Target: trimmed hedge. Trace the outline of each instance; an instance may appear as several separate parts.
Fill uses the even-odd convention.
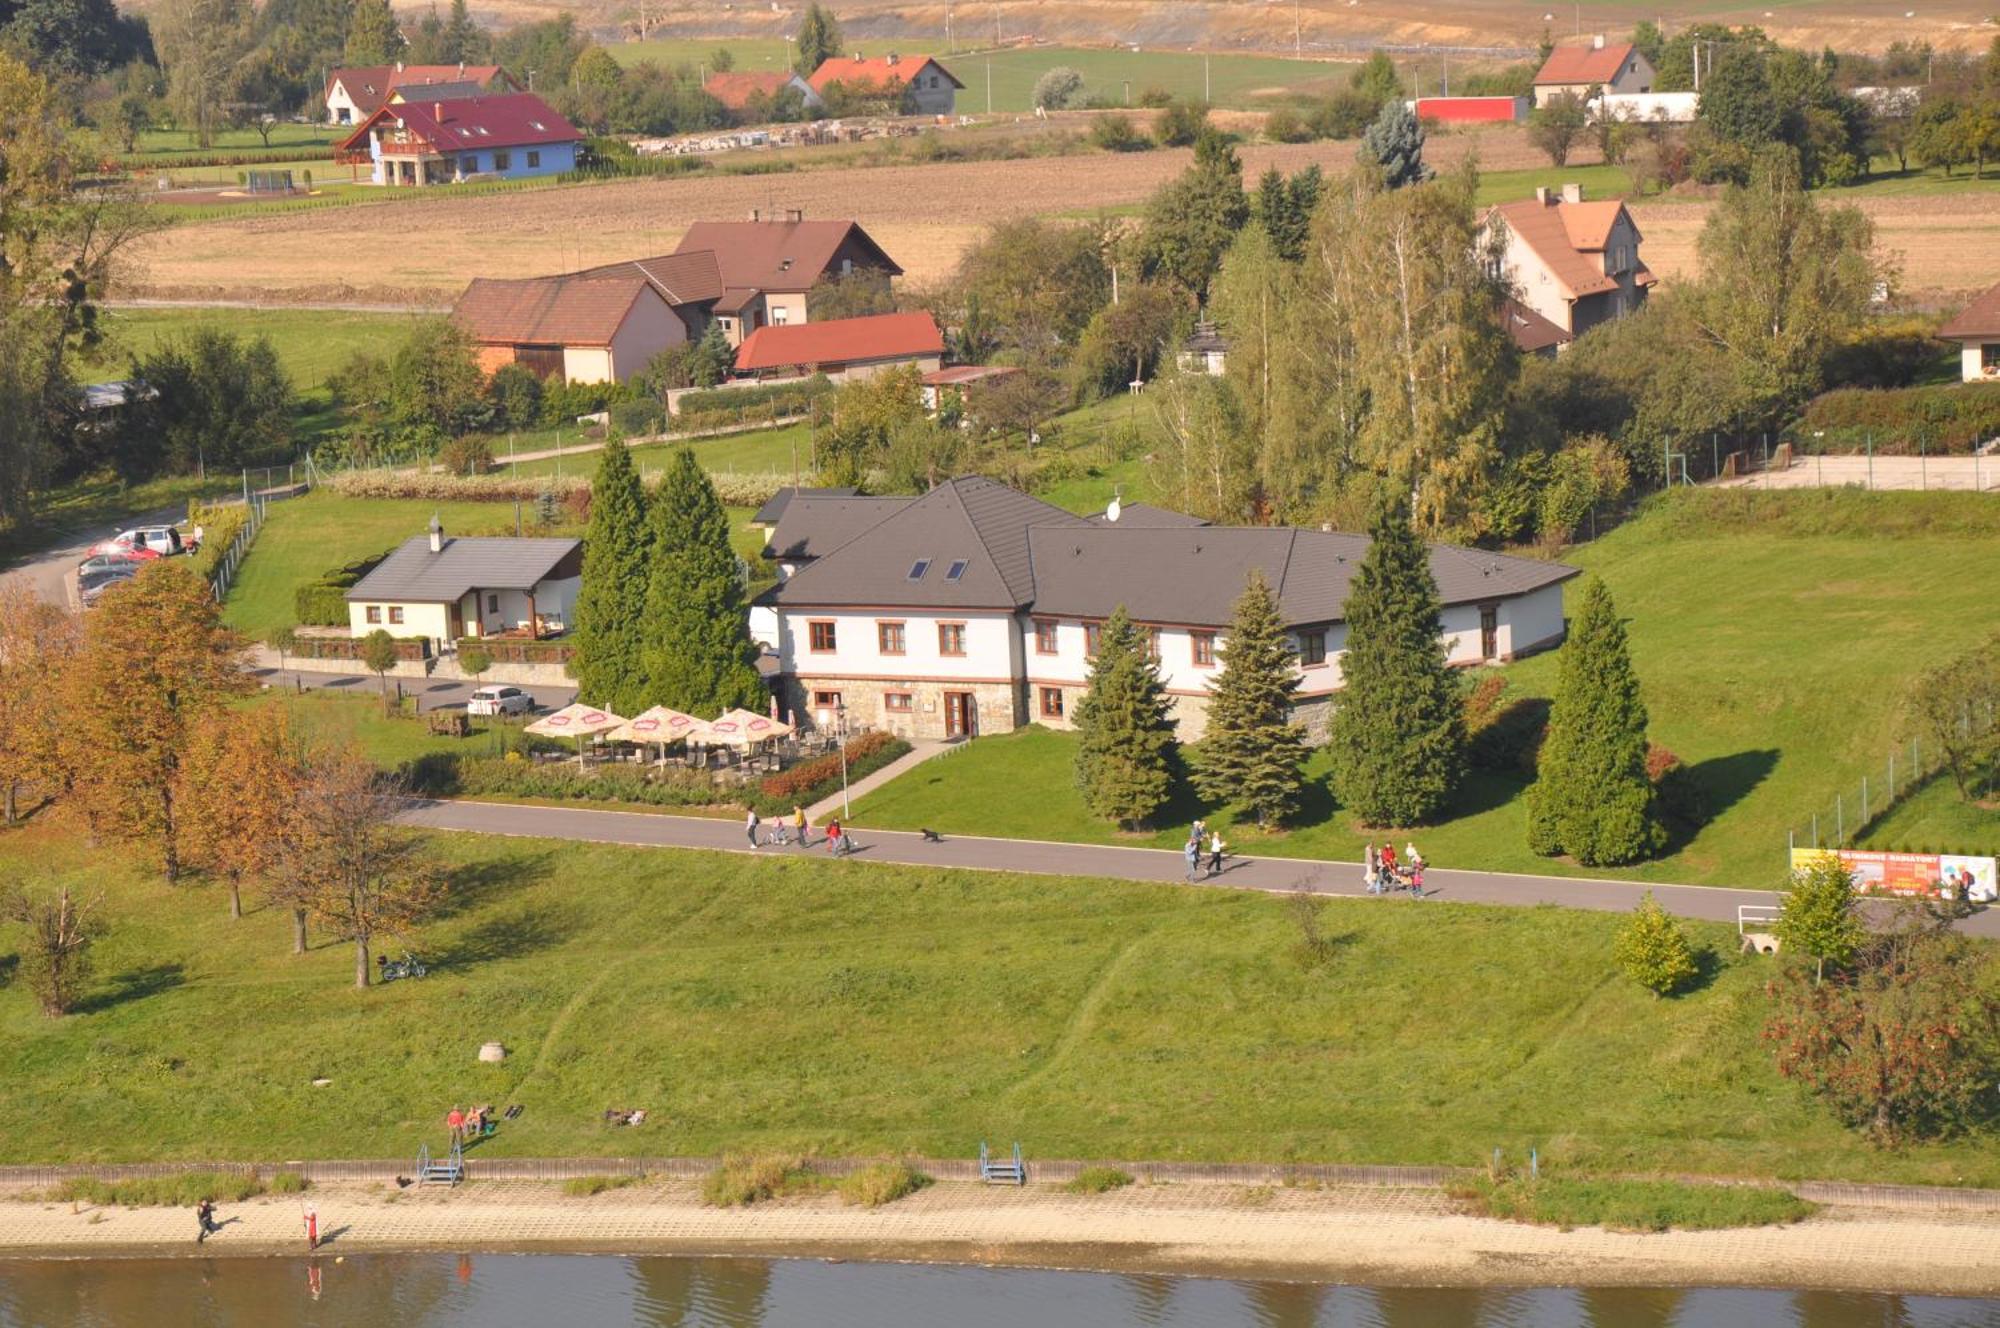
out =
[[[288,653],[295,658],[335,659],[361,661],[365,640],[341,637],[308,637],[300,637]],[[398,659],[404,661],[424,660],[430,657],[429,638],[400,638],[395,641]]]
[[[817,374],[809,378],[758,386],[708,389],[689,392],[677,398],[674,405],[674,423],[679,430],[691,432],[753,421],[772,421],[804,413],[814,400],[833,391],[833,385],[825,375]]]
[[[247,522],[250,510],[243,503],[206,505],[190,503],[188,526],[201,525],[203,532],[203,541],[192,562],[194,570],[206,580],[214,577],[230,545]]]
[[[345,627],[351,620],[343,594],[386,558],[386,553],[355,561],[324,573],[315,580],[296,587],[294,594],[294,615],[297,624],[303,626]]]
[[[759,785],[755,796],[746,800],[762,814],[781,814],[789,812],[796,806],[806,806],[840,791],[843,765],[837,751],[765,778]],[[912,750],[909,743],[893,735],[870,731],[848,741],[845,767],[849,784],[895,761]]]
[[[1823,393],[1808,404],[1792,434],[1792,441],[1804,451],[1859,451],[1871,445],[1881,455],[1917,455],[1920,449],[1930,454],[1969,453],[1977,443],[2000,435],[2000,392],[1992,384],[1964,383],[1948,385],[1894,389],[1839,389]]]
[[[460,650],[475,646],[485,651],[495,663],[541,664],[545,663],[568,664],[574,656],[576,647],[573,641],[557,640],[530,641],[501,638],[468,638],[459,638],[456,644]]]

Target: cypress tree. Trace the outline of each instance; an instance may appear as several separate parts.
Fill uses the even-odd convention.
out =
[[[643,656],[651,541],[644,489],[624,442],[615,437],[607,441],[596,469],[579,592],[575,607],[575,654],[572,669],[581,696],[624,715],[646,708],[646,674]]]
[[[814,0],[808,5],[796,37],[796,58],[795,71],[808,79],[824,60],[841,54],[843,39],[838,22],[830,12]]]
[[[1163,686],[1145,636],[1133,625],[1122,604],[1102,627],[1087,694],[1077,706],[1075,720],[1082,739],[1075,766],[1077,783],[1091,812],[1126,827],[1140,826],[1168,800],[1172,781],[1173,736]]]
[[[1364,824],[1383,826],[1418,824],[1442,810],[1459,783],[1464,763],[1465,733],[1459,688],[1448,667],[1440,629],[1441,604],[1425,547],[1403,514],[1385,504],[1373,519],[1371,546],[1356,575],[1346,608],[1347,640],[1341,664],[1344,681],[1331,726],[1330,741],[1335,788],[1342,803]]]
[[[1204,797],[1216,802],[1235,801],[1255,812],[1260,826],[1268,827],[1295,812],[1303,785],[1302,767],[1307,753],[1302,733],[1291,721],[1292,700],[1299,681],[1274,594],[1261,572],[1253,569],[1246,589],[1235,604],[1229,636],[1221,651],[1223,668],[1211,691],[1206,736],[1194,750],[1195,785]]]
[[[1646,712],[1631,663],[1624,629],[1603,581],[1593,578],[1587,585],[1561,656],[1556,694],[1538,764],[1538,778],[1527,794],[1529,846],[1544,857],[1566,853],[1587,866],[1630,863],[1654,853],[1663,844],[1663,831],[1652,815],[1653,789],[1646,771]]]
[[[762,710],[768,696],[755,667],[757,651],[749,637],[744,595],[725,511],[709,479],[696,462],[691,449],[682,446],[677,451],[652,499],[652,564],[644,622],[645,700],[695,714],[712,714],[733,706]]]

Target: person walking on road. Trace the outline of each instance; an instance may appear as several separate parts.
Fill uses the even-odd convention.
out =
[[[204,1198],[197,1206],[196,1214],[199,1228],[197,1238],[198,1245],[204,1243],[206,1236],[219,1230],[219,1225],[215,1219],[215,1206],[211,1200]]]
[[[1209,857],[1207,874],[1211,878],[1220,874],[1227,845],[1218,831],[1211,831],[1208,847]]]
[[[754,808],[747,811],[745,826],[747,838],[753,851],[758,847],[758,840],[759,816]]]
[[[1200,839],[1195,835],[1191,834],[1184,847],[1184,856],[1186,863],[1186,879],[1190,884],[1197,879],[1200,866],[1202,845]]]
[[[798,845],[802,848],[809,846],[809,836],[810,822],[802,806],[795,805],[794,816],[794,827],[796,832]]]

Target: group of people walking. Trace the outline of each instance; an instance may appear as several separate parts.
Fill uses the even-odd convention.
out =
[[[1392,842],[1385,842],[1379,848],[1371,841],[1364,851],[1364,883],[1369,894],[1383,894],[1406,889],[1418,898],[1424,894],[1423,877],[1425,863],[1413,842],[1408,843],[1400,859]]]
[[[1186,879],[1191,882],[1220,875],[1227,846],[1218,830],[1212,830],[1198,818],[1192,825],[1183,852],[1187,865]],[[1204,853],[1206,857],[1206,872],[1203,872]]]
[[[782,816],[771,821],[768,830],[763,829],[764,823],[756,809],[746,812],[745,831],[749,846],[754,850],[762,846],[784,847],[796,843],[799,848],[810,847],[811,822],[803,808],[796,805],[793,814],[788,818]],[[827,821],[823,842],[830,856],[842,856],[851,851],[852,844],[837,817]]]

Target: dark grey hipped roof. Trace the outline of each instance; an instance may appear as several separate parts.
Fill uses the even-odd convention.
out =
[[[885,520],[915,500],[906,496],[883,497],[851,495],[829,496],[802,490],[785,506],[764,552],[769,559],[796,563],[822,557]]]
[[[1352,581],[1371,543],[1365,536],[1284,528],[1122,528],[1098,526],[1084,531],[1036,529],[1029,536],[1036,574],[1035,612],[1057,616],[1103,618],[1122,603],[1134,620],[1226,628],[1252,568],[1259,569],[1278,594],[1283,618],[1291,625],[1341,621]],[[1433,544],[1429,563],[1446,605],[1494,600],[1568,580],[1577,570],[1561,564]]]
[[[344,595],[347,600],[447,603],[460,599],[471,590],[531,590],[582,548],[579,540],[567,538],[465,537],[446,539],[440,552],[432,553],[428,536],[416,536],[406,541]]]
[[[843,497],[855,495],[858,491],[854,486],[818,488],[787,486],[779,489],[765,502],[751,518],[750,524],[767,527],[776,525],[782,518],[790,502],[797,496],[816,496]]]
[[[839,547],[835,556],[819,558],[776,587],[769,598],[783,606],[894,606],[916,608],[1019,608],[1035,598],[1035,581],[1028,550],[1029,528],[1047,526],[1090,529],[1086,520],[988,479],[971,477],[947,481]],[[954,563],[966,564],[956,581],[949,577]],[[928,564],[919,577],[911,577],[919,562]]]

